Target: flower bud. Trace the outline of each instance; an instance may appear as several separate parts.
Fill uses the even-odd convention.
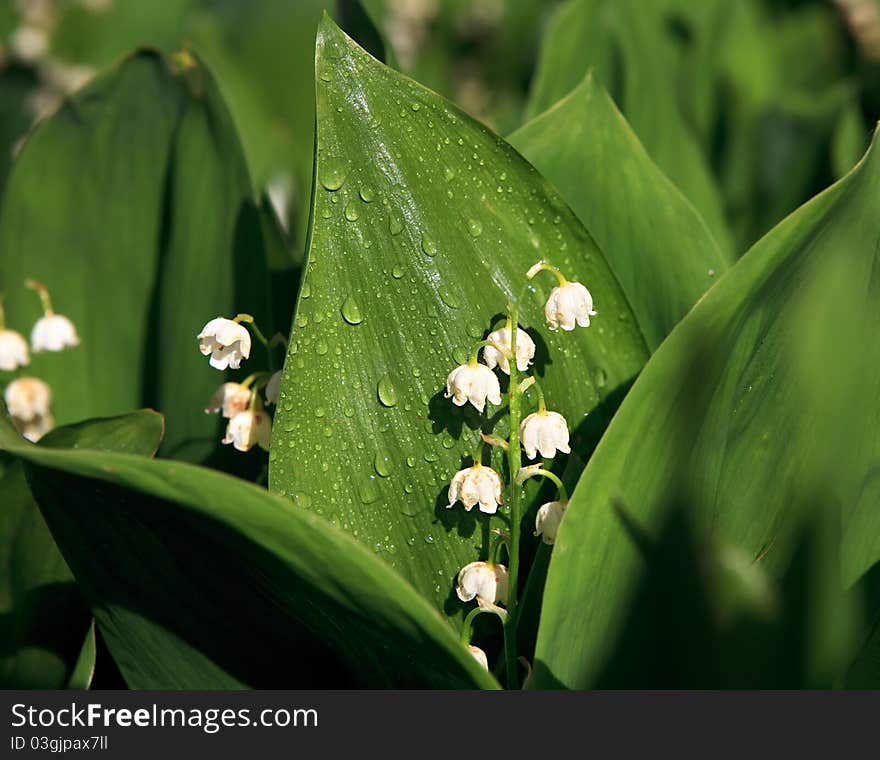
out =
[[[568,501],[554,501],[543,504],[538,510],[536,515],[535,530],[534,536],[541,536],[543,543],[550,545],[554,544],[557,536],[558,530],[568,505]]]
[[[487,654],[482,649],[474,645],[468,645],[468,649],[476,661],[487,671],[489,670]]]
[[[270,378],[265,388],[266,403],[273,405],[277,404],[278,399],[280,395],[280,387],[282,376],[282,370],[278,370]]]
[[[228,382],[220,386],[211,398],[205,410],[206,415],[221,412],[224,418],[233,418],[236,414],[246,411],[249,407],[252,393],[251,389],[238,383]]]
[[[248,410],[239,413],[232,417],[228,424],[225,437],[222,439],[222,443],[227,444],[232,443],[235,449],[245,452],[249,450],[256,444],[268,452],[271,441],[271,418],[264,410]]]

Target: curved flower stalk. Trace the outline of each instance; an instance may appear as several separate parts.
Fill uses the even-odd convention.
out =
[[[449,486],[449,509],[460,500],[468,512],[478,504],[481,512],[491,515],[498,511],[504,489],[503,477],[493,469],[482,465],[480,453],[484,443],[501,449],[506,457],[509,476],[509,535],[496,532],[496,540],[490,550],[488,561],[475,561],[461,569],[455,591],[463,603],[477,599],[478,606],[466,617],[461,639],[481,665],[488,666],[487,653],[470,642],[472,621],[479,613],[494,612],[502,619],[505,634],[504,659],[508,688],[517,688],[519,678],[515,631],[517,618],[522,484],[530,477],[540,476],[553,480],[559,493],[558,499],[541,505],[535,516],[535,535],[548,545],[554,543],[568,503],[568,496],[560,479],[540,465],[522,467],[522,454],[533,460],[540,453],[546,460],[570,452],[568,423],[562,414],[547,409],[543,393],[535,376],[527,374],[535,357],[536,346],[533,337],[519,325],[517,303],[508,305],[506,325],[489,333],[487,338],[476,346],[468,363],[454,368],[447,377],[445,394],[457,407],[469,403],[483,415],[488,401],[496,406],[501,406],[501,388],[495,369],[509,376],[507,396],[508,440],[481,430],[473,466],[456,472]],[[529,280],[543,270],[557,277],[558,285],[551,292],[544,309],[549,330],[572,331],[576,326],[587,327],[596,313],[591,294],[582,283],[568,281],[556,267],[539,260],[526,274]],[[523,405],[527,401],[526,392],[533,385],[537,393],[538,409],[523,418]],[[509,569],[497,560],[504,547],[509,558]],[[478,363],[480,348],[485,365]]]

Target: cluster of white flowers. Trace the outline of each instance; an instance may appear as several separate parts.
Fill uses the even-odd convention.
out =
[[[97,71],[91,67],[72,63],[53,54],[52,43],[57,28],[63,16],[63,9],[67,4],[52,0],[16,0],[17,23],[2,43],[0,55],[7,51],[11,57],[31,68],[36,76],[38,85],[27,97],[26,104],[35,123],[50,115],[60,107],[66,96],[78,89],[93,77]],[[80,4],[89,12],[97,14],[105,11],[112,5],[112,0],[80,0]],[[16,142],[13,151],[17,152],[23,142],[23,138]]]
[[[36,291],[40,297],[44,314],[35,322],[30,335],[30,345],[22,334],[6,327],[4,310],[0,301],[0,372],[14,372],[30,364],[32,353],[55,352],[78,346],[80,341],[75,327],[69,318],[54,312],[48,291],[42,283],[30,279],[25,282],[26,286]],[[21,376],[10,382],[5,388],[4,397],[13,422],[24,437],[35,442],[55,426],[51,410],[52,391],[45,382],[37,378]]]
[[[512,315],[505,326],[492,332],[481,342],[483,363],[479,362],[479,346],[468,362],[454,368],[447,377],[445,396],[460,407],[470,403],[481,414],[485,412],[487,401],[496,407],[501,405],[501,387],[496,368],[509,377],[513,363],[519,373],[527,373],[535,359],[536,344],[528,332],[515,325],[516,317]],[[527,273],[528,280],[541,271],[553,272],[559,284],[551,290],[544,309],[548,329],[569,331],[590,325],[590,318],[596,315],[591,295],[583,284],[566,280],[555,267],[539,260]],[[538,387],[538,408],[519,422],[519,441],[528,459],[552,458],[559,452],[570,453],[568,422],[561,413],[547,410],[542,392]],[[504,484],[500,472],[482,464],[479,452],[474,458],[473,465],[455,473],[448,489],[449,509],[460,500],[468,512],[478,505],[481,512],[494,515],[502,502]],[[459,598],[465,602],[476,599],[480,610],[505,614],[498,604],[507,606],[509,577],[507,567],[497,562],[471,562],[460,571],[456,590]],[[521,468],[517,483],[538,475],[555,480],[561,499],[543,504],[536,512],[535,533],[546,544],[554,544],[568,502],[563,483],[538,464]],[[478,647],[468,644],[469,651],[482,666],[488,669],[487,655]],[[495,437],[484,435],[482,440],[508,449],[511,444]],[[533,377],[528,377],[518,385],[520,393],[538,381]]]
[[[220,386],[209,401],[205,409],[206,414],[221,413],[224,418],[229,420],[222,443],[231,444],[238,451],[247,452],[256,445],[268,452],[271,443],[272,419],[264,408],[259,392],[260,387],[264,388],[266,404],[273,405],[278,402],[282,371],[271,373],[256,373],[241,383],[227,382]],[[249,358],[252,344],[251,334],[241,321],[254,322],[248,315],[241,315],[233,320],[221,317],[210,320],[197,336],[201,353],[205,356],[210,356],[209,364],[217,370],[238,369],[243,361]]]

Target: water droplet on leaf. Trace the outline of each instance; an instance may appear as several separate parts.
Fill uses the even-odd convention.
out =
[[[353,295],[349,295],[344,301],[341,308],[342,315],[346,322],[352,325],[360,324],[363,320],[363,316],[360,307]]]

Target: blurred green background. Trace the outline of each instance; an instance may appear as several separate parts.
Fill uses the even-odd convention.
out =
[[[447,97],[504,136],[566,94],[593,67],[658,164],[696,205],[723,247],[740,254],[778,220],[848,170],[861,153],[880,110],[880,17],[876,0],[585,0],[521,2],[517,0],[375,0],[331,2],[308,0],[6,0],[0,8],[2,51],[0,75],[0,183],[5,178],[18,143],[35,121],[54,111],[63,95],[87,81],[92,74],[140,44],[171,51],[187,45],[208,61],[234,114],[257,188],[268,191],[289,232],[293,259],[301,258],[310,190],[314,113],[313,94],[314,34],[321,14],[326,8],[358,41],[376,50],[370,18],[388,45],[387,59],[398,68]],[[583,49],[581,71],[563,51],[574,47]]]

